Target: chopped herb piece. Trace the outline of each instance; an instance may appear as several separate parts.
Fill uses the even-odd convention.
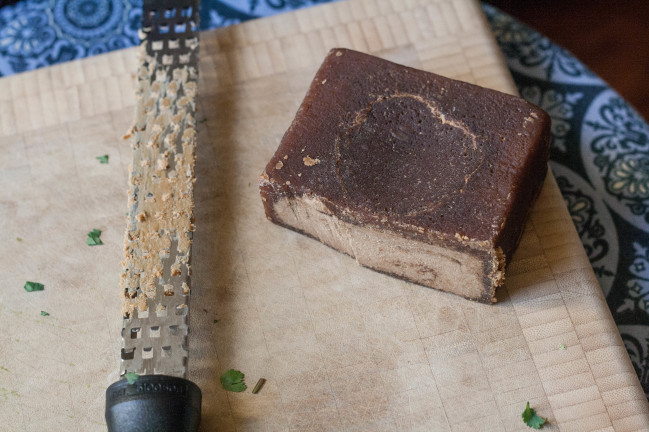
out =
[[[134,384],[137,380],[139,378],[139,374],[132,372],[127,372],[124,376],[124,377],[130,385]]]
[[[109,160],[109,155],[103,155],[95,158],[102,164],[108,164]]]
[[[244,374],[238,370],[230,369],[223,374],[220,378],[221,386],[226,390],[234,392],[243,392],[248,388],[244,382]]]
[[[213,323],[217,323],[220,321],[216,319],[215,320],[214,318]]]
[[[559,350],[566,350],[566,345],[564,344],[560,344],[558,347]]]
[[[203,119],[198,121],[198,123],[199,123],[201,124],[206,122],[207,120],[207,118],[203,118]]]
[[[22,242],[24,240],[20,237],[18,237],[15,239],[19,242]]]
[[[24,286],[25,291],[30,292],[39,291],[43,291],[44,289],[44,285],[40,283],[35,282],[27,281]]]
[[[252,394],[257,394],[261,389],[265,383],[267,381],[263,378],[260,378],[255,386],[252,391]]]
[[[535,429],[539,429],[545,424],[547,420],[537,415],[534,409],[531,408],[529,402],[527,402],[526,408],[522,414],[523,420],[528,427]]]
[[[41,310],[40,313],[42,316],[50,316],[50,314],[48,312],[44,311]]]
[[[101,231],[97,229],[93,229],[92,231],[87,234],[86,244],[91,246],[98,245],[103,245],[103,243],[100,238],[101,232]]]

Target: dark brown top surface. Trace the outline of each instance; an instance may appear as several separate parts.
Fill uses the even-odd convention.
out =
[[[549,119],[543,111],[519,98],[399,65],[368,55],[345,49],[337,49],[330,52],[317,74],[292,124],[266,169],[266,173],[287,192],[298,194],[308,193],[324,197],[340,212],[350,209],[346,216],[362,222],[387,220],[453,236],[457,233],[472,239],[494,242],[500,231],[526,167],[533,158],[544,157],[547,162],[547,133]]]

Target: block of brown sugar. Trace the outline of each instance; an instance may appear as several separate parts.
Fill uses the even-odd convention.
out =
[[[496,288],[503,284],[506,264],[518,245],[530,207],[539,193],[548,169],[550,118],[544,111],[520,98],[400,65],[369,55],[345,49],[332,49],[320,67],[293,121],[260,178],[260,191],[267,218],[275,223],[307,235],[355,258],[361,265],[419,284],[487,303],[496,302]]]

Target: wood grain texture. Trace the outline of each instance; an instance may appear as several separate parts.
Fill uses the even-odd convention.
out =
[[[325,5],[206,33],[201,36],[195,243],[190,345],[190,377],[203,388],[203,431],[242,431],[396,431],[528,430],[519,417],[527,401],[550,422],[546,430],[632,431],[649,429],[649,407],[555,182],[550,175],[528,223],[520,247],[508,269],[506,286],[495,306],[479,304],[378,274],[313,240],[271,224],[265,219],[257,188],[257,177],[277,146],[325,53],[335,45],[369,52],[397,62],[512,93],[516,92],[477,3],[470,0],[356,0]],[[0,310],[0,430],[103,431],[104,388],[117,378],[120,328],[119,280],[130,147],[120,137],[133,119],[136,50],[124,50],[0,80],[0,224],[3,235]],[[220,374],[230,368],[242,369],[251,388],[260,376],[269,380],[258,395],[227,393],[218,384]],[[86,247],[84,234],[94,228],[102,229],[103,247]],[[45,283],[45,292],[27,293],[21,289],[26,279]],[[110,154],[110,164],[100,166],[94,156]]]

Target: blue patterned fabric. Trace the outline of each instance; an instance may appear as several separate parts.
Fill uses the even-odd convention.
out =
[[[645,392],[649,394],[649,129],[644,120],[614,91],[573,56],[541,35],[487,4],[484,10],[520,92],[524,98],[546,110],[552,118],[551,166],[580,237],[602,288]],[[138,44],[142,0],[21,0],[15,4],[0,9],[0,77]],[[203,0],[201,8],[201,29],[210,29],[325,2],[328,0]]]
[[[4,76],[131,46],[139,42],[138,35],[141,18],[141,0],[22,0],[15,4],[0,9],[0,76]]]
[[[16,4],[3,7],[0,11],[0,77],[72,60],[86,57],[139,44],[138,31],[140,27],[142,0],[20,0]],[[321,0],[203,0],[200,13],[201,29],[211,29],[330,1]]]

